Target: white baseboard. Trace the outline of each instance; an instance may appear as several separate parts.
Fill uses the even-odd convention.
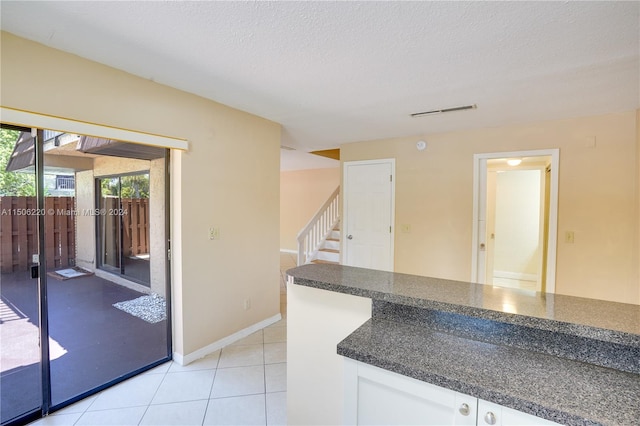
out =
[[[281,253],[285,253],[296,254],[298,253],[296,250],[284,249],[281,248],[280,251]]]
[[[495,270],[493,276],[497,278],[502,278],[516,280],[537,282],[538,278],[537,274],[529,274],[517,272],[505,271],[499,271]]]
[[[280,313],[250,326],[224,338],[184,356],[175,352],[173,354],[173,360],[181,365],[185,365],[202,358],[220,349],[272,324],[282,319],[282,316]]]

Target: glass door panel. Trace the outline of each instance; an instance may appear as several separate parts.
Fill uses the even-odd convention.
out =
[[[157,280],[158,294],[151,295],[149,284],[149,242],[145,240],[145,229],[148,225],[149,170],[151,161],[96,154],[91,152],[83,154],[83,148],[110,147],[113,143],[107,144],[100,140],[76,135],[75,139],[61,140],[60,144],[45,152],[45,170],[52,173],[63,171],[54,167],[54,162],[62,164],[60,157],[69,155],[73,170],[66,170],[75,178],[73,195],[75,200],[74,216],[76,235],[74,265],[66,266],[80,274],[71,278],[59,277],[48,280],[49,300],[49,328],[51,336],[60,343],[61,351],[57,359],[51,354],[51,396],[53,409],[92,392],[99,387],[114,383],[151,365],[169,359],[169,333],[165,298],[166,282],[163,275]],[[164,189],[164,168],[160,168],[156,181]],[[160,223],[157,235],[160,240],[164,239],[164,223]],[[61,265],[48,272],[57,276],[65,265]],[[145,275],[135,272],[146,269],[147,285],[142,284]],[[164,259],[160,258],[158,267],[166,269]],[[60,204],[63,193],[54,198]]]
[[[98,214],[101,251],[100,263],[102,267],[115,268],[119,274],[121,267],[121,223],[119,215],[112,214],[120,209],[120,182],[119,178],[105,178],[98,180],[98,187],[100,191],[99,202],[99,210],[105,214]]]
[[[40,340],[39,287],[38,279],[31,276],[31,268],[37,265],[39,259],[38,214],[36,191],[35,156],[35,141],[29,130],[22,132],[1,127],[0,132],[0,342],[0,419],[3,424],[32,412],[40,411],[43,404],[42,368]]]
[[[165,180],[167,176],[165,150],[145,151],[148,160],[133,159],[90,153],[91,149],[110,147],[114,141],[38,129],[37,140],[32,137],[30,129],[14,131],[3,126],[0,137],[0,411],[2,424],[13,422],[23,423],[31,418],[53,411],[109,385],[169,359],[171,344],[167,302],[166,256],[160,255],[151,260],[151,253],[166,253]],[[97,178],[98,169],[113,177]],[[154,190],[156,205],[150,205],[149,196]],[[114,176],[124,169],[130,169],[128,175]],[[150,231],[149,217],[158,221]],[[151,276],[149,261],[154,264]]]
[[[122,249],[123,255],[123,274],[146,286],[150,286],[150,237],[149,214],[149,173],[121,176],[121,219],[123,231]]]

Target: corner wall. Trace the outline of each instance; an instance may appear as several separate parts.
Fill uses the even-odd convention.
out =
[[[333,192],[340,184],[340,167],[325,169],[314,169],[291,171],[284,171],[280,173],[280,249],[297,251],[297,234],[308,222]]]
[[[556,293],[630,303],[640,303],[640,284],[638,280],[638,216],[636,202],[638,190],[638,127],[636,110],[621,113],[487,129],[352,143],[341,145],[341,161],[396,158],[396,230],[402,224],[410,224],[410,233],[395,232],[395,271],[399,272],[468,281],[471,275],[473,167],[473,154],[510,151],[560,148],[558,233],[561,237],[567,231],[575,231],[575,244],[569,244],[559,237],[557,255]],[[427,150],[418,153],[414,144],[422,138],[428,142]]]
[[[144,132],[187,139],[191,145],[189,151],[172,155],[172,269],[174,336],[174,353],[185,356],[279,313],[279,173],[280,125],[262,118],[57,50],[2,32],[1,37],[1,80],[2,106]],[[208,235],[210,226],[220,227],[220,240],[210,240]],[[251,310],[244,311],[244,298],[252,298]]]

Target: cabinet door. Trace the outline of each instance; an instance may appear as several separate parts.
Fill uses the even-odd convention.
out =
[[[483,426],[487,425],[494,426],[535,426],[558,425],[557,423],[553,422],[528,414],[522,412],[480,399],[478,402],[478,425]]]
[[[346,390],[351,389],[351,393],[356,392],[357,398],[353,399],[345,398],[348,404],[355,404],[355,411],[350,419],[344,417],[347,423],[363,425],[475,425],[476,417],[477,399],[466,395],[374,367],[358,363],[356,370],[356,377],[351,379],[352,383],[351,387],[347,386]]]

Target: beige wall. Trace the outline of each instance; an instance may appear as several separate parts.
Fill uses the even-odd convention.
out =
[[[187,139],[190,145],[189,152],[172,154],[172,281],[174,296],[174,353],[187,355],[247,327],[279,313],[279,164],[280,126],[265,119],[86,60],[3,32],[1,51],[1,102],[3,106],[145,132]],[[220,226],[220,240],[208,240],[208,228],[213,225]],[[253,299],[252,309],[245,311],[242,303],[245,298]]]
[[[150,187],[150,288],[152,292],[165,296],[166,257],[165,230],[165,213],[164,159],[156,159],[152,161],[102,156],[93,159],[93,171],[80,172],[76,176],[77,181],[76,190],[78,205],[89,206],[84,209],[95,208],[95,191],[94,178],[136,172],[149,172]],[[79,266],[95,271],[97,267],[95,233],[96,217],[79,215],[76,219],[76,226],[80,237],[77,242],[77,256],[83,261]],[[101,276],[119,283],[125,281],[109,274],[101,274]],[[136,289],[142,289],[137,286],[131,286]]]
[[[308,222],[333,192],[340,184],[340,167],[325,169],[315,169],[292,171],[284,171],[280,173],[280,249],[297,251],[297,234]]]
[[[165,297],[166,260],[167,256],[165,222],[165,162],[164,158],[156,159],[150,161],[149,176],[150,180],[149,215],[150,237],[150,279],[152,291]]]
[[[636,176],[637,180],[636,191],[636,213],[637,223],[636,221],[637,238],[635,247],[637,267],[635,278],[636,282],[640,283],[640,109],[638,109],[636,113],[636,141],[637,139],[636,147],[637,159]],[[640,294],[638,294],[638,299],[637,303],[640,304]]]
[[[96,247],[95,224],[95,217],[80,215],[76,216],[76,265],[91,271],[95,271],[96,265]],[[95,198],[94,175],[92,170],[80,172],[75,173],[76,203],[76,209],[78,212],[89,211],[96,208],[95,203]]]
[[[348,161],[396,157],[396,229],[401,224],[410,224],[411,233],[395,233],[395,271],[461,280],[469,280],[471,273],[473,154],[506,151],[560,148],[558,233],[561,237],[568,231],[575,231],[575,244],[568,244],[560,237],[557,249],[556,293],[632,303],[640,303],[640,285],[638,281],[638,185],[638,128],[636,111],[515,126],[353,143],[340,146],[342,161]],[[420,138],[428,141],[428,148],[422,152],[416,151],[415,144]],[[587,147],[595,136],[596,147]]]

